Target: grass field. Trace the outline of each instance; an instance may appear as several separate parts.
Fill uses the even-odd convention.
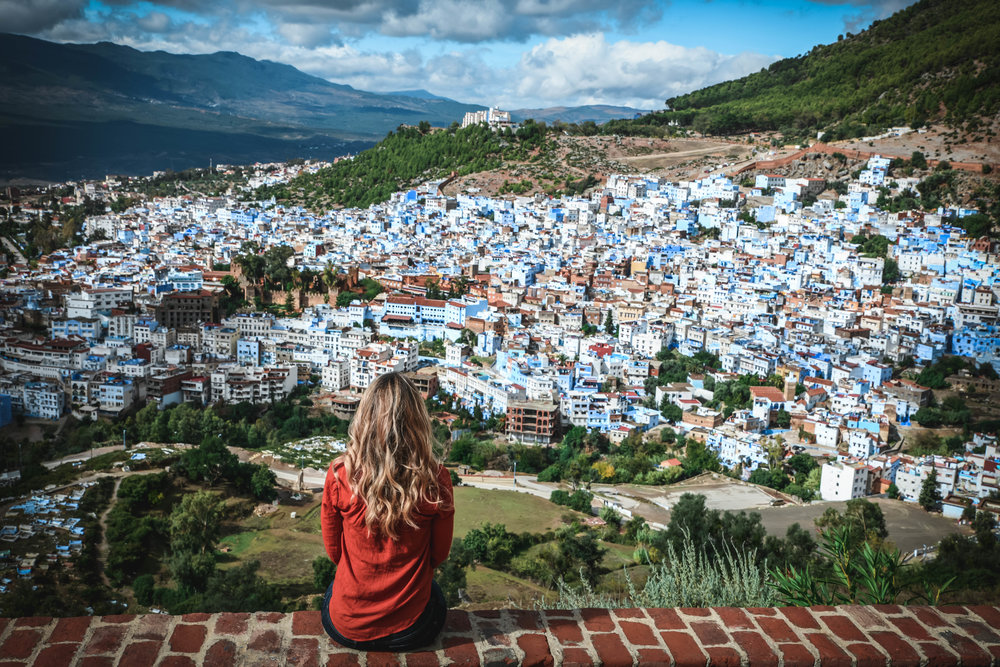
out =
[[[488,522],[504,524],[508,532],[517,533],[525,532],[540,533],[555,529],[562,524],[561,517],[565,514],[570,514],[580,517],[584,515],[554,504],[544,499],[528,494],[509,491],[482,489],[471,487],[457,487],[455,491],[455,537],[463,537],[471,529]]]

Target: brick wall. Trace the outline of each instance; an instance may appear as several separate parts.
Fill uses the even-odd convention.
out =
[[[0,619],[0,666],[41,665],[176,667],[195,665],[329,665],[400,666],[516,664],[533,665],[785,665],[901,666],[936,665],[1000,665],[1000,609],[993,607],[902,607],[889,605],[876,607],[642,609],[551,611],[499,610],[471,612],[450,610],[445,631],[436,644],[426,650],[406,654],[360,653],[339,647],[323,633],[318,612],[115,616],[55,619],[47,618]]]

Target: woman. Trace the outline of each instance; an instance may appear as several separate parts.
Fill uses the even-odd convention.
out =
[[[432,644],[444,625],[447,607],[442,591],[432,577],[434,568],[446,559],[452,542],[454,510],[450,473],[433,458],[431,421],[422,398],[411,382],[398,373],[389,373],[374,380],[363,395],[350,428],[346,452],[331,463],[324,487],[321,519],[324,544],[329,557],[337,566],[335,579],[326,593],[321,616],[327,633],[341,645],[361,650],[409,651]]]

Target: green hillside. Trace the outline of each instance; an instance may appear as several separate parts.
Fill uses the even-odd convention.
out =
[[[529,160],[532,151],[545,148],[545,126],[527,120],[517,132],[496,133],[481,124],[458,130],[457,124],[446,130],[430,132],[427,124],[423,128],[401,127],[370,149],[313,174],[303,174],[286,184],[262,187],[255,192],[255,198],[267,198],[272,196],[281,201],[294,201],[319,209],[335,205],[362,207],[388,199],[391,194],[421,182],[447,177],[452,171],[462,175],[499,168],[504,160]]]
[[[860,136],[874,129],[906,124],[917,127],[934,120],[957,125],[979,117],[995,115],[1000,108],[1000,3],[995,0],[922,0],[857,35],[848,34],[833,44],[814,47],[808,54],[781,60],[756,73],[667,100],[670,110],[631,121],[611,121],[605,130],[623,134],[659,133],[670,120],[710,135],[775,130],[802,136],[824,128],[832,139]]]

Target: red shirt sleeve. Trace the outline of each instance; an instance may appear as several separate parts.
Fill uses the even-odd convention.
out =
[[[337,504],[338,500],[340,483],[333,463],[330,464],[325,482],[321,507],[321,524],[324,546],[329,557],[335,564],[339,563],[342,554],[341,547],[342,543],[343,519]]]
[[[447,559],[452,544],[454,525],[454,501],[453,490],[449,471],[442,464],[440,468],[438,478],[442,503],[442,507],[433,520],[431,526],[431,568],[435,568]]]

